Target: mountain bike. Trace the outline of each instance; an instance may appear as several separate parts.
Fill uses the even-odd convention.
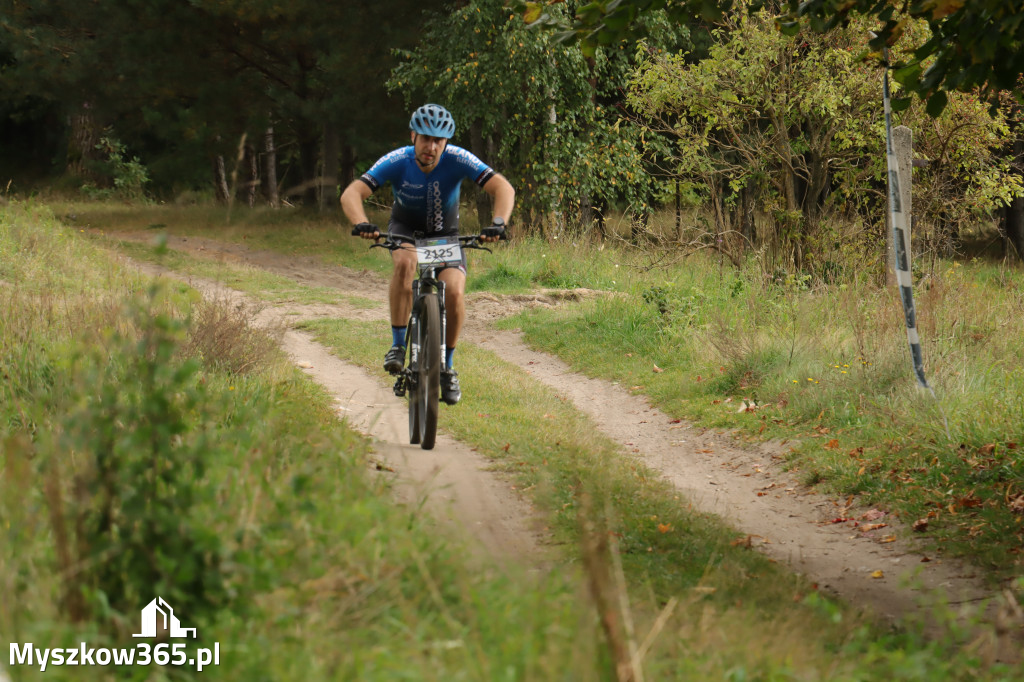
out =
[[[446,352],[445,284],[437,278],[438,271],[448,266],[461,266],[463,249],[491,250],[480,243],[481,235],[425,238],[418,234],[415,243],[418,265],[418,276],[412,284],[413,301],[407,334],[407,361],[403,369],[395,374],[394,394],[399,397],[409,396],[409,435],[411,444],[419,444],[423,450],[431,450],[435,445],[440,387],[440,373]],[[383,242],[373,244],[369,248],[385,248],[392,252],[408,245],[387,235]]]

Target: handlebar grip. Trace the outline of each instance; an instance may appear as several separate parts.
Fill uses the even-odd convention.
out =
[[[350,236],[360,236],[366,233],[380,232],[377,226],[371,223],[361,223],[354,225]]]

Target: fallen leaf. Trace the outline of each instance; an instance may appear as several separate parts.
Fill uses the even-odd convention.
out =
[[[861,520],[870,521],[874,521],[883,517],[886,515],[886,512],[876,509],[871,509],[860,516]]]
[[[663,369],[654,364],[652,370],[656,373],[660,373],[664,371]]]
[[[881,539],[880,543],[881,542],[884,543],[891,543],[896,541],[896,537],[894,536],[886,536],[885,538]]]
[[[922,556],[921,561],[921,563],[927,563],[931,561],[931,559],[930,558],[926,556]]]
[[[1014,500],[1010,502],[1009,507],[1011,511],[1018,513],[1024,512],[1024,493]]]
[[[839,447],[839,443],[837,439],[832,439],[824,445],[824,448],[829,449],[835,449]]]
[[[502,448],[503,451],[508,452],[510,448],[510,443],[506,443]]]
[[[992,454],[996,447],[994,443],[990,443],[982,446],[978,450],[979,454],[988,455]]]
[[[927,518],[923,518],[916,521],[912,524],[912,529],[916,532],[925,532],[928,528],[929,522]]]
[[[885,523],[878,523],[874,524],[867,524],[861,527],[862,532],[868,532],[879,529],[879,528],[883,528],[889,525]]]
[[[975,497],[972,492],[972,494],[966,497],[957,498],[957,503],[964,508],[973,508],[981,506],[984,503],[979,498]]]
[[[663,534],[668,532],[672,529],[672,525],[670,524],[658,524],[658,528],[659,532],[663,533]]]
[[[301,361],[297,363],[298,368],[309,369],[313,367],[312,363],[308,361]]]
[[[880,579],[884,578],[884,574],[882,570],[877,570],[871,573],[871,578],[876,579]]]

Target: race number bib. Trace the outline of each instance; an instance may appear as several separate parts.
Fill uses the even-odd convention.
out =
[[[416,247],[418,262],[421,269],[426,267],[461,266],[462,262],[461,248],[457,236],[417,240]]]

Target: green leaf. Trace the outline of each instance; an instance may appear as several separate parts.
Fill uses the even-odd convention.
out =
[[[904,98],[898,98],[890,100],[890,107],[893,112],[901,112],[908,108],[912,102],[912,97],[906,97]]]
[[[943,112],[948,100],[946,93],[940,90],[928,97],[926,110],[929,116],[936,118]]]
[[[916,84],[921,72],[921,63],[915,63],[892,71],[893,77],[898,83],[908,87],[912,87]]]
[[[632,20],[631,12],[627,11],[618,11],[605,17],[604,22],[605,26],[610,30],[620,35],[625,32],[625,30]]]
[[[540,3],[536,2],[527,2],[525,11],[523,15],[523,19],[525,23],[530,24],[534,23],[540,18],[542,11],[542,7]]]
[[[794,36],[799,32],[800,28],[799,22],[793,21],[786,22],[777,22],[778,29],[785,35],[790,36]]]

